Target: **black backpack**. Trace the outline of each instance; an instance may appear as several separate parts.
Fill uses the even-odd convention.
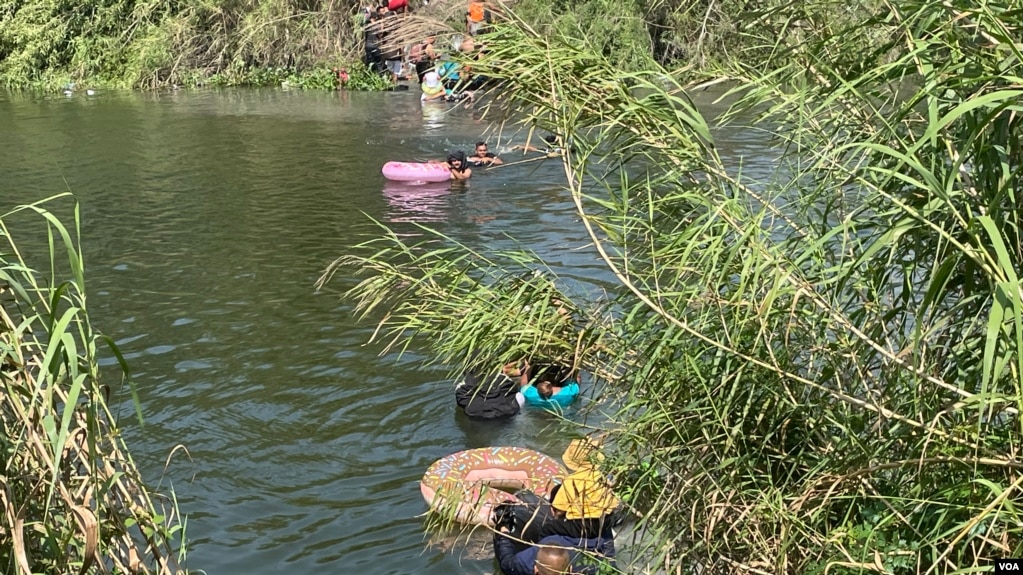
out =
[[[468,417],[478,419],[492,419],[513,416],[519,412],[520,408],[516,395],[519,390],[518,383],[502,373],[491,375],[484,378],[471,372],[465,375],[464,379],[455,389],[456,402]]]

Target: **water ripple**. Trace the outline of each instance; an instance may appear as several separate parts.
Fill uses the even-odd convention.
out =
[[[373,326],[358,323],[337,296],[356,280],[340,274],[325,293],[314,294],[313,283],[330,261],[380,233],[372,217],[408,237],[423,233],[413,224],[425,222],[476,249],[514,247],[510,234],[548,259],[563,278],[586,292],[609,278],[580,226],[558,162],[547,161],[478,172],[468,184],[413,186],[385,182],[379,172],[385,160],[443,159],[449,149],[470,149],[487,127],[475,110],[421,107],[414,93],[367,94],[286,92],[278,90],[213,90],[147,94],[104,92],[99,99],[0,95],[0,118],[6,145],[0,160],[5,206],[33,200],[70,188],[80,199],[92,321],[115,341],[131,364],[146,426],[137,427],[127,388],[119,389],[115,406],[134,454],[148,477],[174,485],[182,510],[189,515],[189,567],[223,575],[261,573],[479,574],[496,571],[483,539],[450,551],[425,545],[420,515],[426,510],[417,482],[431,462],[457,450],[492,445],[524,445],[557,454],[568,441],[548,431],[555,417],[532,411],[505,422],[475,422],[456,412],[445,372],[423,369],[423,356],[378,357],[379,347],[367,345]],[[734,130],[716,135],[723,157],[744,161],[744,173],[770,169],[770,155],[757,142]],[[40,241],[34,255],[46,255],[43,235],[19,220],[11,225]],[[187,447],[191,460],[179,452],[164,471],[167,455],[178,443]],[[515,136],[490,144],[495,150],[519,142]],[[113,374],[114,358],[103,357],[100,365]]]

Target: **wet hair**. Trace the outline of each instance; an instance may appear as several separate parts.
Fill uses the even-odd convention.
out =
[[[485,146],[487,145],[486,142],[482,141],[478,141],[477,143],[476,141],[475,147]]]
[[[552,145],[557,143],[558,137],[556,134],[550,134],[543,137],[543,140],[549,144],[553,144]]]
[[[450,166],[454,161],[460,161],[460,169],[465,169],[466,165],[466,156],[464,152],[459,150],[449,152],[447,158],[447,162]]]
[[[554,385],[551,381],[547,380],[543,380],[534,385],[539,396],[543,399],[548,400],[555,394],[553,389]]]

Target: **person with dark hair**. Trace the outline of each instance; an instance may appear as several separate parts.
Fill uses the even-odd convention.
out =
[[[546,145],[543,149],[527,144],[513,146],[510,150],[521,150],[529,152],[537,152],[545,154],[551,157],[560,156],[563,152],[563,147],[557,134],[548,134],[542,138]]]
[[[383,65],[383,59],[380,46],[382,40],[381,17],[377,12],[366,10],[364,22],[364,35],[365,55],[364,62],[368,70],[377,71],[381,69]]]
[[[535,407],[540,407],[557,412],[569,406],[578,397],[580,390],[578,373],[573,371],[570,367],[556,364],[539,364],[530,370],[529,385],[523,387],[522,391],[526,404]]]
[[[466,180],[470,178],[472,174],[472,169],[468,166],[468,162],[464,152],[459,150],[450,152],[447,157],[446,162],[450,171],[452,180]]]
[[[384,67],[389,72],[393,82],[398,83],[403,67],[402,50],[397,39],[392,37],[393,33],[394,22],[388,20],[398,15],[388,9],[388,2],[384,0],[378,7],[377,12],[378,40]]]
[[[471,156],[467,159],[474,167],[484,167],[503,164],[502,160],[494,154],[489,152],[487,144],[483,141],[480,141],[475,144],[475,154]]]
[[[414,64],[419,83],[422,83],[426,74],[430,72],[434,67],[434,62],[437,56],[434,46],[436,40],[435,36],[429,36],[423,42],[413,45],[410,51],[410,61]]]

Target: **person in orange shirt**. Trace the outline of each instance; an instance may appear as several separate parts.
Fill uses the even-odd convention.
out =
[[[470,0],[466,15],[467,30],[470,36],[476,36],[484,25],[486,18],[487,8],[485,0]]]

